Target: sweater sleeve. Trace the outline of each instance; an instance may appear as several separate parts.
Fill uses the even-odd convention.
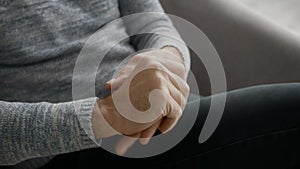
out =
[[[164,12],[163,8],[158,0],[119,0],[119,8],[125,24],[126,30],[131,37],[131,42],[134,47],[139,51],[140,50],[155,48],[159,49],[166,46],[172,46],[177,48],[181,53],[183,57],[187,72],[189,71],[190,67],[190,56],[189,51],[187,47],[183,41],[175,28],[172,23],[169,17]]]
[[[0,165],[13,165],[25,160],[38,157],[44,157],[77,151],[98,146],[97,141],[93,139],[93,135],[91,123],[91,117],[95,102],[97,98],[91,98],[75,101],[55,104],[46,102],[34,103],[24,103],[0,101]]]

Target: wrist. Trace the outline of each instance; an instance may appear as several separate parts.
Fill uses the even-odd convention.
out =
[[[178,59],[183,65],[185,69],[185,75],[186,73],[185,77],[186,79],[187,73],[187,67],[184,56],[182,54],[178,48],[171,46],[166,46],[161,49],[163,50],[170,53],[178,58]]]
[[[105,138],[110,137],[117,134],[117,132],[110,126],[111,116],[109,116],[108,112],[106,109],[103,99],[98,99],[96,103],[93,111],[92,120],[92,124],[95,137],[97,139]]]
[[[184,63],[184,59],[182,53],[179,51],[180,50],[175,47],[171,46],[166,46],[162,48],[161,49],[167,52],[169,52],[174,55],[179,59],[180,59],[181,62]]]

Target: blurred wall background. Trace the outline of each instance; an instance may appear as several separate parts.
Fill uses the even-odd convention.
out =
[[[291,30],[296,32],[300,34],[300,0],[238,0],[241,2],[245,5],[253,10],[254,10],[283,26],[285,26]]]
[[[221,60],[223,64],[226,75],[228,91],[251,86],[265,84],[293,82],[300,82],[300,0],[183,0],[160,0],[167,13],[181,17],[191,22],[204,32],[211,41],[218,52]],[[192,64],[191,71],[195,74],[201,95],[211,95],[209,78],[205,68],[201,60],[191,51]]]

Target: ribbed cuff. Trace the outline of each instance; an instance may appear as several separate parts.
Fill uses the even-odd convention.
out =
[[[94,98],[82,99],[84,100],[75,101],[74,106],[75,104],[75,109],[77,117],[82,129],[83,129],[85,133],[83,133],[83,138],[87,136],[89,137],[85,139],[83,139],[83,144],[91,144],[91,139],[96,145],[101,146],[101,139],[96,139],[95,135],[93,131],[92,122],[92,116],[94,108],[96,103],[97,97],[92,97]]]

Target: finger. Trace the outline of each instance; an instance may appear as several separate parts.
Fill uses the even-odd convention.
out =
[[[106,82],[105,86],[106,90],[111,91],[111,82],[113,80],[111,80],[107,82]]]
[[[130,136],[123,136],[117,144],[115,148],[116,154],[122,156],[127,152],[129,148],[133,146],[136,141],[137,141],[140,136],[140,133]]]
[[[120,69],[118,73],[116,74],[115,79],[120,76],[130,73],[135,67],[136,66],[128,63],[121,69]]]
[[[142,132],[140,137],[142,138],[139,139],[141,144],[144,145],[148,144],[148,143],[157,130],[160,125],[162,121],[162,119],[158,121],[150,127]]]
[[[186,104],[186,100],[187,100],[183,94],[171,83],[170,82],[168,86],[169,92],[170,94],[177,103],[183,110]]]
[[[159,127],[159,129],[162,133],[166,133],[172,129],[175,126],[182,114],[182,110],[180,106],[177,103],[172,97],[170,97],[168,106],[166,111],[168,112],[165,119],[164,119]]]
[[[144,56],[142,53],[140,54],[138,54],[134,56],[129,60],[128,64],[131,65],[136,65],[140,60],[141,62],[141,60]]]
[[[187,99],[190,91],[190,88],[187,82],[178,76],[174,74],[171,77],[169,74],[169,77],[168,75],[169,79],[174,86],[175,87],[181,92],[185,99]]]
[[[113,89],[116,90],[121,86],[135,67],[135,66],[127,64],[127,65],[120,70],[115,77],[116,78],[113,78],[107,82],[106,83],[106,89],[108,90],[112,90],[112,85],[114,86]]]
[[[140,55],[137,55],[133,56],[125,66],[121,69],[119,71],[115,77],[115,79],[116,79],[121,76],[126,75],[128,76],[135,68],[138,63],[143,57],[143,56],[139,54]]]
[[[125,81],[126,81],[127,77],[126,75],[121,75],[123,76],[120,76],[116,78],[111,79],[111,80],[106,83],[106,88],[112,91],[115,91],[120,88]]]
[[[170,71],[173,73],[174,73],[183,79],[185,79],[186,73],[186,69],[183,63],[177,62],[179,61],[175,61],[165,58],[161,58],[161,62],[163,66],[164,66]]]

